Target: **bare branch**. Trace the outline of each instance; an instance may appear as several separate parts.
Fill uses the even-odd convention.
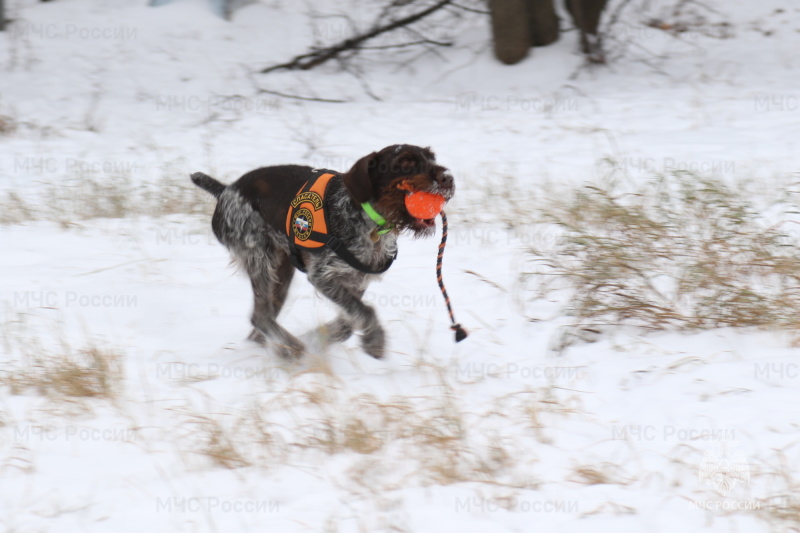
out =
[[[418,45],[429,44],[444,47],[448,47],[453,46],[453,42],[445,42],[435,41],[427,39],[422,39],[422,40],[404,43],[392,44],[388,45],[370,46],[361,47],[360,49],[365,50],[375,50],[390,49],[401,48]]]
[[[257,88],[259,93],[269,94],[285,98],[295,99],[305,101],[311,101],[329,103],[347,103],[347,100],[333,99],[322,98],[316,97],[310,97],[297,95],[293,95],[271,90],[261,88]]]
[[[453,3],[453,0],[442,0],[424,10],[381,26],[376,26],[366,33],[349,38],[327,48],[316,49],[308,53],[299,55],[288,62],[265,68],[260,72],[264,74],[279,70],[308,70],[333,59],[348,51],[356,51],[362,48],[363,43],[385,33],[410,25]]]
[[[347,100],[334,99],[315,96],[308,96],[292,94],[287,93],[263,88],[261,87],[255,77],[256,73],[247,69],[247,76],[257,94],[268,94],[284,98],[305,101],[310,101],[328,103],[347,103]]]
[[[460,4],[452,3],[452,7],[463,10],[469,12],[486,15],[490,15],[490,11],[486,10],[482,10],[461,5]]]

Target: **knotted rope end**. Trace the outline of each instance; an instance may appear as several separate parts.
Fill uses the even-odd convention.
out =
[[[457,343],[467,338],[468,334],[466,330],[459,324],[455,324],[451,326],[451,329],[455,331],[455,342]]]

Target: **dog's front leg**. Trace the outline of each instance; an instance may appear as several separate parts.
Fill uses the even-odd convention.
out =
[[[311,269],[308,274],[308,279],[321,294],[340,306],[345,316],[340,316],[331,323],[337,330],[341,337],[349,336],[349,324],[362,331],[362,347],[367,354],[377,359],[382,358],[384,354],[385,336],[383,329],[378,321],[375,309],[361,301],[362,290],[357,292],[345,285],[338,283],[323,275],[320,269]]]
[[[341,343],[349,339],[353,332],[353,325],[348,317],[340,314],[339,316],[319,328],[319,334],[325,344]]]

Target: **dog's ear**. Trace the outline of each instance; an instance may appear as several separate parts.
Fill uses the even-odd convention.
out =
[[[373,186],[370,174],[370,169],[374,167],[377,154],[374,152],[359,159],[348,172],[343,175],[343,179],[344,183],[351,195],[358,204],[370,201],[373,196]]]

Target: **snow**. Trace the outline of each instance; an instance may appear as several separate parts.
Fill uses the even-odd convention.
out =
[[[675,168],[686,168],[767,193],[796,181],[798,167],[800,9],[779,1],[709,0],[708,18],[729,22],[733,37],[722,39],[688,33],[676,39],[643,24],[648,17],[667,17],[670,1],[642,3],[625,14],[623,40],[634,41],[626,55],[606,68],[581,69],[573,32],[514,67],[497,64],[490,55],[487,21],[475,15],[436,29],[458,45],[401,67],[369,55],[361,80],[330,66],[302,73],[253,74],[259,69],[288,58],[314,43],[309,4],[274,0],[246,5],[226,23],[201,1],[175,1],[156,8],[117,0],[15,1],[6,6],[13,23],[0,37],[0,112],[19,125],[0,139],[0,191],[35,199],[42,189],[125,175],[142,186],[201,170],[227,182],[260,165],[294,162],[344,170],[365,153],[399,141],[431,146],[457,178],[457,195],[448,207],[452,233],[445,256],[445,279],[457,316],[471,336],[455,345],[434,275],[437,239],[403,241],[394,267],[364,297],[377,308],[388,335],[387,359],[376,362],[360,351],[357,339],[323,350],[306,334],[313,353],[297,366],[281,362],[273,353],[247,341],[251,295],[248,281],[229,268],[227,253],[210,232],[210,213],[54,222],[39,221],[1,227],[2,372],[17,368],[27,349],[52,353],[93,345],[123,355],[124,379],[114,400],[63,401],[30,391],[0,391],[0,523],[6,531],[498,531],[779,531],[799,524],[778,521],[767,504],[797,507],[799,371],[790,334],[728,329],[691,334],[609,331],[594,342],[553,350],[568,320],[557,302],[531,302],[519,278],[527,245],[553,241],[552,231],[512,225],[543,188],[601,180],[613,158],[632,181]],[[726,496],[697,479],[701,461],[721,436],[736,440],[751,474]],[[280,321],[295,333],[309,332],[335,312],[299,275]],[[209,460],[207,440],[217,426],[249,464],[229,470]],[[328,426],[341,428],[358,419],[372,432],[362,443],[329,442]],[[351,13],[358,25],[369,21],[350,0],[314,2],[315,13]],[[316,18],[316,38],[330,40],[347,31],[347,21]],[[347,101],[343,104],[294,100],[256,91],[255,85],[271,91]]]

